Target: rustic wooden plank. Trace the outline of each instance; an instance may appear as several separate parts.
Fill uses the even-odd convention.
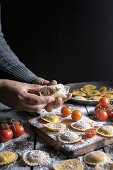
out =
[[[104,151],[108,153],[112,158],[113,160],[113,144],[105,147],[104,146]]]
[[[49,170],[53,168],[53,165],[57,163],[62,160],[68,159],[67,155],[66,155],[59,151],[56,151],[53,147],[52,149],[50,145],[49,145],[40,138],[39,138],[37,134],[36,144],[36,148],[35,149],[47,152],[49,154],[51,162],[48,164],[34,167],[33,170],[38,170],[36,169],[41,170]]]
[[[36,147],[35,149],[47,152],[50,156],[51,160],[51,163],[47,165],[43,166],[45,165],[41,166],[37,166],[32,169],[37,170],[41,170],[45,169],[43,170],[48,170],[52,169],[54,164],[56,164],[61,161],[64,160],[69,159],[68,155],[67,155],[60,151],[58,151],[53,148],[52,149],[50,145],[49,145],[37,136]],[[84,161],[84,156],[80,156],[80,157],[75,158],[78,159],[82,162],[82,163],[84,167],[84,170],[93,170],[95,169],[94,166],[87,165]],[[103,151],[103,149],[100,149],[100,151]]]
[[[81,142],[74,144],[61,144],[57,139],[58,132],[52,132],[46,129],[43,125],[43,124],[47,122],[45,122],[38,117],[39,118],[34,118],[29,121],[31,125],[32,130],[34,130],[38,135],[39,136],[48,143],[52,146],[59,150],[61,150],[66,153],[71,157],[75,157],[86,154],[88,152],[92,152],[90,151],[96,150],[103,147],[113,143],[113,138],[105,138],[101,136],[97,135],[95,137],[91,138],[87,138]],[[73,105],[73,110],[75,109],[79,110],[83,113],[82,120],[85,121],[93,121],[96,125],[100,126],[104,124],[105,122],[101,122],[91,118],[90,120],[88,116],[89,115],[92,113],[93,113],[94,107],[88,106],[90,107],[86,106],[87,110],[82,106],[79,106]],[[64,117],[62,122],[66,124],[68,129],[69,127],[70,129],[70,125],[72,122],[71,115],[70,117],[65,118]],[[76,133],[83,136],[84,138],[84,132],[77,132],[76,130]],[[57,108],[56,112],[52,112],[54,115],[57,111],[57,113],[60,113],[60,109],[58,110]],[[106,122],[107,123],[109,124],[109,122]],[[88,114],[87,112],[88,110]]]

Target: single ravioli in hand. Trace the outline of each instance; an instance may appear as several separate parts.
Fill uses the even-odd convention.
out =
[[[56,84],[58,85],[53,85],[42,88],[39,93],[41,97],[42,96],[52,96],[56,98],[57,97],[66,98],[68,93],[69,93],[69,88],[71,87],[67,86],[66,86],[62,84]]]

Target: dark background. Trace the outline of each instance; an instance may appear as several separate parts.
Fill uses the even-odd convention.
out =
[[[113,81],[113,14],[113,0],[94,0],[96,1],[88,0],[53,0],[29,1],[13,0],[9,1],[5,0],[2,3],[2,26],[5,37],[7,41],[10,45],[12,49],[24,64],[30,68],[35,74],[40,76],[49,80],[55,79],[59,82],[66,83],[72,82],[87,81]]]

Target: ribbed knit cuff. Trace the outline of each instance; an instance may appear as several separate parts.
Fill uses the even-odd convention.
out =
[[[14,66],[10,68],[8,68],[8,71],[6,67],[5,72],[7,72],[14,77],[15,77],[16,80],[25,82],[30,83],[34,80],[40,78],[38,77],[33,73],[26,67],[23,65],[18,65]]]

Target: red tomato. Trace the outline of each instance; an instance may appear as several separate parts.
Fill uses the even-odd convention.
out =
[[[16,137],[17,138],[18,137],[22,135],[23,135],[24,131],[24,127],[18,122],[14,122],[12,126],[11,124],[11,128],[13,132],[15,138]]]
[[[108,114],[107,113],[105,110],[100,109],[99,111],[98,109],[97,116],[98,120],[103,121],[107,119],[108,118]]]
[[[73,120],[76,122],[82,118],[82,114],[79,110],[75,110],[71,113],[73,114],[71,115]]]
[[[111,120],[113,117],[113,108],[108,108],[107,110],[108,116]]]
[[[13,135],[13,131],[8,127],[10,126],[5,125],[1,125],[0,128],[0,140],[3,142],[10,141],[8,140],[12,139]]]
[[[97,129],[95,128],[89,128],[91,129],[87,129],[86,128],[85,133],[88,138],[90,138],[96,135],[97,133]]]
[[[102,97],[99,101],[100,106],[104,108],[108,107],[109,105],[109,99],[105,97]]]
[[[69,116],[72,112],[72,110],[69,106],[65,106],[61,108],[61,114],[65,117]]]
[[[97,104],[94,110],[95,115],[97,115],[97,111],[99,110],[100,104]]]

